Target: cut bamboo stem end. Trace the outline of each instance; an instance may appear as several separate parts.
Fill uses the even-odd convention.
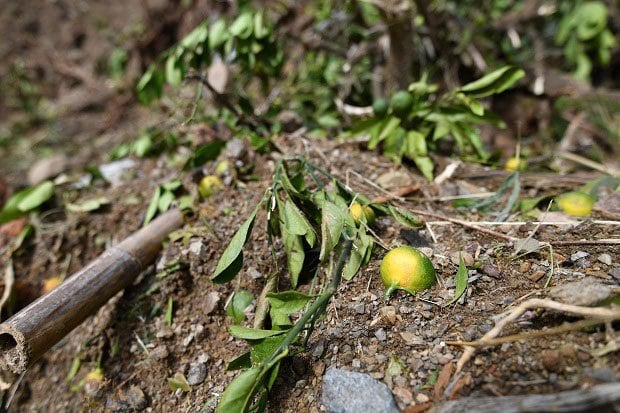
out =
[[[114,295],[132,283],[139,273],[145,269],[156,257],[164,240],[170,232],[180,227],[183,220],[182,213],[175,209],[165,213],[115,246],[111,247],[84,268],[73,275],[65,282],[47,294],[39,298],[0,325],[0,368],[20,375],[49,349],[88,317],[92,315]]]

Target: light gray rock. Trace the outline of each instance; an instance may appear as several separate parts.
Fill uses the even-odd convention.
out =
[[[28,181],[30,185],[36,185],[48,179],[52,179],[66,170],[68,163],[67,157],[62,154],[58,154],[38,160],[30,169],[28,172]]]
[[[392,394],[386,385],[365,374],[333,368],[327,371],[323,378],[322,397],[322,402],[325,408],[328,413],[398,413],[399,411],[394,401]]]
[[[191,366],[188,375],[187,380],[190,385],[197,385],[203,383],[206,377],[207,373],[207,369],[205,363],[196,363]]]

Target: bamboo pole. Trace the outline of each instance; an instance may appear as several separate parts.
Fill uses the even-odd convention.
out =
[[[20,375],[51,347],[87,318],[93,314],[113,296],[118,292],[131,284],[140,272],[144,270],[156,257],[166,236],[182,224],[182,213],[176,209],[167,212],[121,242],[107,250],[84,268],[73,275],[65,282],[47,294],[39,298],[0,325],[0,368]]]

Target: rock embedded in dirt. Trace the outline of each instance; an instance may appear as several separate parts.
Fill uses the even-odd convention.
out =
[[[203,383],[206,377],[207,373],[207,366],[203,363],[196,363],[191,366],[187,376],[187,380],[190,385],[198,385]]]
[[[571,261],[576,262],[584,258],[589,256],[590,254],[584,251],[578,251],[570,255]]]
[[[241,159],[244,155],[246,151],[246,143],[242,140],[237,138],[233,138],[226,143],[225,153],[228,158],[237,159]]]
[[[206,256],[206,249],[202,241],[200,240],[195,240],[190,243],[190,244],[188,248],[188,252],[201,260],[204,260]]]
[[[484,274],[490,276],[488,277],[497,278],[500,276],[500,271],[498,267],[495,264],[491,263],[485,263],[482,267],[481,269]]]
[[[28,183],[31,185],[36,185],[46,180],[54,178],[66,170],[68,165],[67,157],[63,154],[59,154],[41,159],[34,163],[28,172]]]
[[[122,183],[124,174],[129,170],[136,166],[136,162],[134,160],[127,158],[101,165],[99,166],[99,170],[104,179],[108,182],[113,186],[117,186]]]
[[[384,384],[365,374],[354,372],[350,372],[336,368],[332,368],[327,371],[323,378],[322,395],[322,402],[325,408],[328,413],[353,413],[366,412],[397,413],[399,412],[389,388]]]
[[[578,281],[562,284],[552,288],[549,291],[549,297],[555,300],[568,304],[586,306],[595,306],[608,298],[612,292],[612,287],[603,283],[593,277],[589,277]]]
[[[168,357],[169,353],[167,346],[162,344],[154,348],[149,354],[153,359],[160,360],[166,359]]]
[[[618,281],[620,281],[620,267],[615,267],[608,272],[608,274]]]
[[[125,394],[125,399],[133,410],[139,411],[143,410],[147,407],[148,403],[143,391],[139,387],[135,386],[131,386]]]
[[[541,362],[543,366],[547,371],[552,372],[558,372],[562,371],[563,364],[561,355],[558,350],[543,350],[541,353]]]
[[[403,171],[391,171],[381,175],[376,179],[376,183],[380,186],[387,190],[401,188],[412,184],[413,180],[411,176],[407,173]]]
[[[605,253],[601,254],[597,257],[597,259],[598,261],[606,265],[611,265],[612,263],[612,259],[610,255]]]

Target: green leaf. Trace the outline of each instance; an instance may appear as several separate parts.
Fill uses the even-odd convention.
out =
[[[287,199],[284,204],[284,223],[288,232],[295,235],[305,236],[306,240],[310,247],[314,247],[316,240],[316,235],[314,229],[299,208],[289,199]]]
[[[255,329],[247,327],[236,325],[231,325],[229,328],[230,334],[236,337],[247,340],[258,340],[266,338],[283,334],[287,331],[283,330],[271,330]]]
[[[344,267],[342,277],[347,280],[350,280],[357,273],[369,254],[367,250],[372,249],[374,243],[371,237],[367,235],[364,228],[360,227],[358,235],[354,242],[350,257]]]
[[[98,197],[98,198],[87,200],[77,204],[73,203],[66,204],[66,209],[71,212],[89,212],[97,210],[103,206],[108,204],[111,202],[105,197]]]
[[[212,281],[216,283],[224,283],[232,280],[241,268],[243,263],[243,247],[249,238],[257,212],[264,201],[261,200],[242,226],[239,229],[232,239],[220,258],[217,265],[213,276]]]
[[[230,371],[249,368],[252,366],[251,359],[251,352],[249,351],[245,353],[229,362],[227,366],[226,371]]]
[[[207,25],[203,23],[197,27],[182,39],[180,43],[180,47],[184,49],[194,50],[202,43],[207,39],[208,35],[208,30]]]
[[[76,356],[72,361],[71,367],[69,372],[66,378],[66,382],[70,382],[77,374],[78,373],[81,366],[81,360],[80,358]]]
[[[184,65],[182,60],[180,56],[176,53],[172,53],[167,59],[165,64],[166,78],[168,83],[174,86],[178,86],[182,82],[184,74]]]
[[[168,383],[169,387],[173,390],[181,389],[183,392],[187,392],[191,391],[191,388],[185,377],[182,373],[176,373],[173,377],[168,379]]]
[[[22,212],[28,212],[37,208],[45,202],[49,200],[54,194],[54,183],[51,181],[45,181],[31,188],[28,188],[17,204],[17,209]]]
[[[270,315],[273,325],[282,326],[290,326],[291,324],[289,317],[289,314],[302,310],[312,297],[297,291],[288,291],[284,292],[267,294],[267,299],[270,305]]]
[[[270,372],[278,367],[281,360],[288,355],[288,350],[285,350],[274,357],[272,361],[265,365],[250,368],[241,374],[231,382],[222,395],[217,409],[217,413],[243,413],[249,410],[253,397],[264,382],[267,375],[271,376]]]
[[[152,197],[146,213],[144,219],[143,225],[147,225],[155,216],[158,210],[159,203],[159,199],[161,195],[161,189],[158,185]]]
[[[230,31],[233,35],[242,39],[246,39],[252,34],[254,25],[252,13],[248,12],[245,12],[238,17],[232,24],[230,27]]]
[[[257,366],[269,358],[278,348],[284,339],[285,337],[281,335],[277,336],[269,337],[263,339],[256,342],[251,345],[250,358],[252,366]]]
[[[476,99],[466,95],[463,93],[456,93],[455,98],[461,102],[470,109],[472,113],[476,114],[478,116],[482,116],[485,111],[484,107],[481,102]]]
[[[175,195],[170,191],[166,190],[163,190],[160,197],[159,196],[158,205],[158,209],[160,212],[164,212],[168,210],[175,199]]]
[[[344,226],[345,218],[345,212],[335,204],[327,200],[325,200],[322,207],[321,230],[321,246],[319,260],[323,261],[329,254],[337,244],[340,238],[342,230]]]
[[[244,321],[245,317],[245,311],[252,302],[253,298],[252,294],[245,290],[241,290],[234,293],[233,297],[230,302],[226,308],[226,314],[232,318],[234,324],[240,324]]]
[[[297,235],[292,234],[287,230],[286,225],[282,225],[281,228],[282,238],[287,258],[287,265],[291,280],[291,284],[294,289],[297,285],[299,275],[302,271],[305,254],[302,237]]]
[[[444,306],[448,306],[456,302],[465,292],[467,288],[468,280],[468,271],[463,260],[462,256],[459,252],[459,267],[455,276],[455,282],[456,288],[454,297]]]
[[[143,157],[148,154],[149,150],[152,148],[153,144],[151,136],[148,134],[144,134],[132,144],[132,149],[134,154],[139,157]]]
[[[154,100],[160,98],[163,92],[164,74],[155,64],[152,64],[139,81],[136,86],[136,93],[139,100],[142,104],[146,105],[150,103]]]
[[[511,66],[505,66],[490,73],[475,81],[461,87],[459,91],[465,94],[475,98],[485,97],[490,95],[499,93],[515,85],[518,80],[525,76],[525,72],[521,69]]]
[[[421,224],[419,218],[415,215],[411,213],[404,209],[398,208],[390,204],[388,207],[389,212],[395,220],[404,225],[410,227],[419,227]]]
[[[270,32],[264,21],[264,14],[261,12],[257,12],[254,16],[254,34],[257,39],[260,39],[268,36]]]
[[[214,140],[214,141],[204,145],[199,146],[195,149],[186,163],[182,169],[187,170],[199,167],[203,165],[209,161],[214,160],[218,157],[222,150],[225,146],[225,142],[220,140]]]
[[[208,44],[209,42],[209,48],[213,50],[221,46],[228,40],[229,36],[227,29],[227,23],[222,19],[217,19],[211,26],[209,33]]]
[[[414,156],[413,160],[417,167],[422,173],[428,181],[433,181],[434,177],[433,174],[434,166],[433,162],[430,157],[426,156]]]
[[[576,15],[576,33],[578,38],[583,41],[587,41],[592,39],[597,35],[604,30],[607,24],[607,15],[608,13],[606,5],[602,2],[598,1],[588,1],[578,6],[573,13]]]
[[[393,133],[400,124],[401,120],[397,117],[393,116],[389,116],[381,123],[376,134],[371,137],[368,143],[368,149],[373,150],[377,147],[380,142],[384,140]]]
[[[168,191],[173,192],[180,188],[182,185],[181,181],[177,179],[174,179],[162,185],[163,189]]]
[[[172,326],[173,314],[173,302],[172,297],[169,297],[166,312],[164,318],[165,323],[168,327]]]

